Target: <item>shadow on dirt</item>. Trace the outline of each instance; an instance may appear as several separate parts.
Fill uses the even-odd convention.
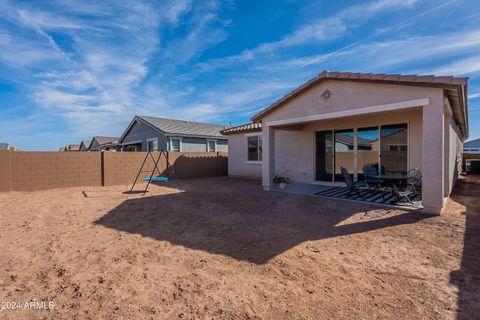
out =
[[[305,241],[349,235],[404,224],[413,223],[431,216],[408,212],[376,219],[367,219],[354,223],[337,225],[342,221],[358,213],[375,208],[367,204],[354,204],[338,201],[272,192],[262,192],[256,182],[237,180],[232,180],[224,187],[210,186],[197,180],[193,186],[187,187],[185,192],[127,200],[94,223],[110,228],[136,234],[211,253],[226,255],[238,260],[245,260],[258,264],[262,264],[285,251]]]
[[[464,245],[460,270],[451,272],[450,282],[458,287],[458,308],[457,319],[480,319],[480,176],[468,176],[464,179],[461,179],[457,184],[454,191],[451,196],[453,200],[464,205],[467,209],[464,213],[466,216],[466,222],[464,240]]]

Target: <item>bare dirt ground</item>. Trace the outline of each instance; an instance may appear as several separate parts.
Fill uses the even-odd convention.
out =
[[[0,302],[52,301],[55,307],[50,310],[28,310],[22,305],[18,310],[0,310],[0,318],[93,319],[353,319],[480,319],[480,179],[476,177],[460,184],[443,217],[435,217],[397,210],[386,210],[368,205],[272,192],[263,192],[258,182],[225,178],[184,181],[186,192],[155,185],[145,198],[138,194],[122,194],[129,186],[61,189],[38,192],[13,192],[0,194]]]

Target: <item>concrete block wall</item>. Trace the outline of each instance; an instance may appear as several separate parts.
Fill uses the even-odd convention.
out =
[[[96,186],[101,185],[101,169],[100,154],[81,152],[11,152],[11,189],[17,191],[29,191],[80,186]]]
[[[109,152],[22,152],[0,151],[0,191],[32,191],[58,188],[88,186],[107,186],[132,184],[147,154],[146,152],[123,152],[119,153]],[[198,153],[168,152],[167,156],[179,179],[186,179],[213,176],[227,175],[227,153]],[[138,181],[141,182],[144,177],[150,176],[153,166],[153,161],[150,157],[146,162]],[[166,174],[166,159],[162,156],[158,165],[161,174]],[[158,153],[152,153],[156,161]]]

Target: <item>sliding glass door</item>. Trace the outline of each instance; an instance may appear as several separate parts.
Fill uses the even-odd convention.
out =
[[[341,171],[341,166],[348,170],[353,180],[354,170],[354,129],[348,129],[346,130],[338,130],[334,131],[335,141],[335,181],[344,181]]]
[[[333,141],[333,131],[321,131],[316,133],[316,181],[332,181],[333,167],[333,162],[334,158],[333,149],[334,144]]]
[[[315,177],[317,181],[340,182],[344,181],[340,168],[343,167],[348,170],[352,178],[357,178],[357,180],[363,180],[363,167],[367,165],[377,167],[379,174],[405,174],[408,169],[408,124],[396,124],[394,125],[383,125],[379,126],[354,129],[320,131],[316,133],[316,156],[315,160],[316,172]]]
[[[394,125],[381,125],[381,163],[382,173],[395,174],[406,174],[408,166],[408,128],[407,124],[398,124]]]
[[[359,128],[357,131],[357,162],[358,180],[363,180],[363,166],[375,166],[378,171],[380,150],[379,129],[378,127],[368,127],[366,128]]]

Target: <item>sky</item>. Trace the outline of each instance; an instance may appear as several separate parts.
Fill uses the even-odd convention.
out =
[[[134,115],[147,115],[231,125],[247,123],[252,115],[324,70],[338,71],[469,76],[469,93],[470,139],[480,138],[480,0],[441,0],[299,1],[287,0],[265,1],[229,0],[113,1],[65,0],[43,1],[0,0],[0,141],[25,150],[57,150],[61,146],[78,143],[95,135],[120,136]]]

